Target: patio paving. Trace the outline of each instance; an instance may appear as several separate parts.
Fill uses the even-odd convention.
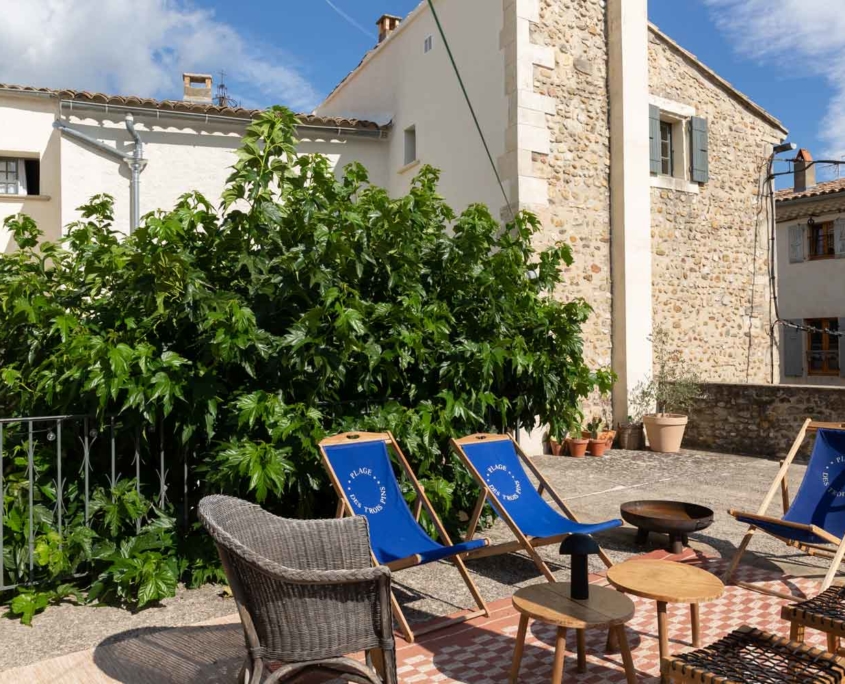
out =
[[[8,620],[0,622],[0,684],[16,682],[124,682],[128,684],[152,682],[233,682],[242,662],[243,640],[233,604],[218,600],[212,611],[179,613],[179,605],[193,606],[196,601],[182,599],[175,611],[160,609],[161,625],[156,624],[156,614],[145,611],[135,615],[112,608],[94,609],[66,605],[46,611],[31,630]],[[703,452],[686,452],[676,455],[615,451],[601,459],[536,458],[536,463],[582,518],[589,521],[617,517],[621,502],[641,498],[669,498],[692,501],[712,507],[718,515],[712,527],[691,537],[692,546],[709,569],[720,570],[721,557],[730,557],[745,529],[724,513],[727,507],[757,508],[777,469],[777,461]],[[518,621],[508,599],[517,588],[543,580],[525,556],[515,555],[470,562],[470,571],[493,609],[492,617],[425,636],[418,644],[399,646],[400,676],[402,682],[505,682]],[[471,600],[453,566],[439,563],[394,574],[397,592],[414,623],[456,613]],[[823,560],[809,559],[771,539],[758,534],[744,570],[746,581],[788,583],[790,593],[814,592],[824,572]],[[722,600],[702,606],[702,636],[704,644],[746,622],[783,634],[787,628],[779,619],[780,600],[731,586]],[[657,671],[656,621],[653,604],[637,599],[637,614],[628,629],[640,681],[650,681]],[[552,629],[534,624],[527,646],[521,682],[548,681],[550,674]],[[604,634],[588,635],[588,673],[575,676],[573,667],[567,676],[580,683],[623,681],[618,656],[603,655]],[[666,540],[654,535],[645,549],[634,544],[634,528],[626,527],[597,536],[615,562],[664,546]],[[681,648],[689,638],[686,610],[678,606],[671,614],[673,646]],[[569,569],[554,547],[541,551],[561,579],[569,577]],[[508,539],[508,531],[499,523],[484,533],[494,540]],[[805,467],[798,463],[790,476],[790,491],[796,491]],[[87,645],[74,636],[75,625],[85,625]],[[101,611],[108,617],[100,635],[96,634]],[[600,572],[604,566],[594,561],[592,572]]]
[[[243,638],[237,616],[233,616],[190,627],[134,630],[108,638],[94,649],[0,673],[0,683],[27,682],[61,684],[170,684],[185,683],[226,684],[234,682],[243,657]],[[413,645],[397,640],[398,673],[401,682],[487,684],[507,681],[519,618],[507,597],[490,603],[490,617],[454,626],[425,636]],[[708,644],[743,624],[750,624],[788,637],[789,625],[779,618],[784,600],[731,586],[721,599],[701,605],[701,642]],[[637,675],[640,682],[659,682],[659,662],[655,603],[633,596],[637,612],[627,627]],[[574,675],[574,634],[568,635],[567,676],[582,684],[625,682],[620,655],[605,653],[606,630],[587,631],[587,672]],[[520,676],[521,683],[548,682],[550,677],[555,633],[554,627],[532,621],[527,637]],[[738,579],[805,598],[817,585],[811,578],[784,576],[752,566],[743,567]],[[670,646],[675,653],[691,649],[688,606],[674,605],[669,608]],[[724,572],[726,560],[707,559],[688,552],[687,559],[716,574]],[[824,647],[823,635],[808,630],[808,643]],[[596,576],[593,581],[607,587],[604,576]],[[672,557],[665,553],[654,552],[649,557]]]

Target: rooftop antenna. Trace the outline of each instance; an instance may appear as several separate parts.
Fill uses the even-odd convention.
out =
[[[214,100],[217,105],[221,107],[228,107],[233,108],[239,106],[239,102],[230,97],[228,89],[225,83],[226,71],[220,71],[219,74],[220,77]]]

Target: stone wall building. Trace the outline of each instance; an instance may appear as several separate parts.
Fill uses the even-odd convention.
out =
[[[536,240],[539,248],[567,240],[576,256],[558,296],[586,298],[596,312],[584,329],[587,360],[594,366],[612,366],[619,378],[613,399],[614,418],[625,418],[630,391],[652,372],[651,336],[655,325],[667,330],[672,344],[707,381],[768,382],[777,363],[769,333],[771,321],[767,247],[766,161],[787,133],[783,125],[647,21],[647,0],[438,0],[434,3],[497,164],[510,208],[534,210],[544,225]],[[368,118],[414,132],[416,159],[444,169],[444,192],[460,208],[480,198],[507,215],[466,107],[426,1],[382,39],[316,111],[319,115]],[[481,162],[469,186],[449,171],[468,154]],[[498,47],[478,27],[500,26]],[[474,78],[484,64],[485,87]],[[490,74],[502,79],[491,91]],[[391,144],[401,149],[403,141],[394,135]],[[399,78],[402,87],[384,87]],[[425,144],[425,138],[438,140],[439,146]]]
[[[496,180],[428,2],[423,2],[404,20],[386,15],[379,20],[379,42],[303,123],[301,151],[326,153],[338,168],[355,159],[369,168],[372,181],[395,195],[404,194],[422,162],[441,168],[441,192],[456,211],[480,201],[505,218],[518,208],[536,212],[544,227],[535,239],[540,249],[566,240],[576,258],[556,296],[585,298],[595,312],[584,328],[586,358],[593,367],[611,366],[619,378],[612,397],[614,418],[625,419],[630,391],[653,371],[651,337],[656,325],[668,330],[671,342],[708,381],[765,382],[777,375],[770,330],[765,162],[787,131],[771,116],[647,21],[647,0],[435,0],[434,4],[503,185]],[[0,160],[32,157],[42,160],[43,196],[24,200],[0,196],[0,215],[28,206],[50,214],[54,232],[73,217],[73,209],[95,191],[109,191],[117,197],[119,223],[127,223],[127,171],[53,125],[69,126],[119,150],[133,148],[122,119],[134,112],[150,160],[142,176],[142,211],[169,204],[183,191],[197,186],[212,198],[221,187],[241,130],[255,113],[207,103],[210,80],[202,101],[160,102],[123,97],[0,86],[0,150]],[[589,411],[610,408],[598,401]]]
[[[710,382],[772,382],[772,341],[769,333],[773,320],[768,269],[769,210],[764,198],[768,162],[773,146],[783,139],[785,132],[781,125],[652,25],[649,32],[649,88],[651,105],[660,110],[661,123],[672,125],[675,143],[685,147],[675,151],[674,175],[652,174],[653,324],[669,331],[673,346],[683,351],[691,366]],[[708,170],[706,182],[690,182],[690,164],[681,161],[690,143],[690,123],[695,117],[706,121],[708,133]]]

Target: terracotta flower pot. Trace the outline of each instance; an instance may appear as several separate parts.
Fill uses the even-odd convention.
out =
[[[644,416],[643,421],[651,450],[664,453],[679,453],[688,419],[686,415],[672,414],[654,414]]]
[[[563,453],[563,449],[564,445],[560,442],[554,439],[550,438],[549,443],[551,454],[555,456],[561,456]]]
[[[606,440],[598,439],[591,439],[589,442],[589,451],[590,455],[595,457],[599,457],[603,456],[609,445]]]
[[[571,457],[582,458],[585,456],[590,440],[586,439],[569,439],[567,442],[569,446],[569,453]]]
[[[607,430],[599,433],[598,438],[600,441],[604,441],[608,444],[608,448],[612,448],[616,435],[617,434],[615,430]]]

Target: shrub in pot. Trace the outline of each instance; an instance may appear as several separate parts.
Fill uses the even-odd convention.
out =
[[[587,424],[587,433],[589,437],[588,449],[591,456],[599,457],[603,455],[609,446],[606,434],[599,434],[603,425],[600,417],[595,417]]]
[[[654,451],[668,453],[679,453],[688,419],[688,413],[698,399],[704,396],[698,374],[688,366],[678,350],[669,350],[669,333],[661,328],[657,328],[652,335],[655,359],[655,374],[648,380],[639,384],[635,390],[632,405],[641,409],[645,407],[656,407],[656,413],[643,413],[642,419],[650,448]]]

